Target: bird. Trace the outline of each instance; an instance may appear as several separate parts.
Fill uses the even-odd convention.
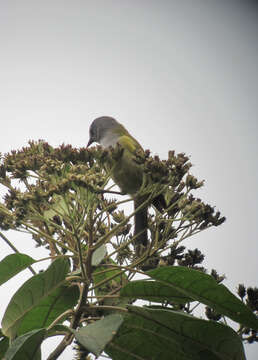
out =
[[[117,160],[113,160],[110,170],[112,180],[118,185],[122,193],[130,195],[134,200],[134,206],[135,210],[146,200],[146,196],[136,196],[143,183],[143,177],[144,175],[142,167],[135,161],[135,152],[139,150],[143,151],[142,147],[139,143],[126,129],[122,124],[112,117],[108,116],[102,116],[95,119],[91,124],[89,130],[89,140],[87,146],[88,147],[95,142],[99,144],[104,148],[115,147],[118,143],[122,150],[122,155]],[[148,245],[147,227],[148,223],[148,207],[147,206],[138,210],[135,214],[134,234],[136,239],[136,243],[144,248]]]

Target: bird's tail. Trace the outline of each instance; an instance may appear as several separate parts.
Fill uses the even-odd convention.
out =
[[[159,195],[152,200],[152,204],[155,206],[158,211],[163,212],[164,209],[166,209],[167,205],[163,194],[161,194]]]
[[[135,224],[134,235],[137,236],[136,239],[137,248],[147,247],[148,243],[147,230],[148,223],[147,216],[148,209],[149,208],[145,207],[136,212],[136,213],[134,217],[135,221]],[[134,202],[134,206],[135,210],[141,205],[144,200],[142,199],[136,199]],[[138,236],[136,235],[139,234]]]

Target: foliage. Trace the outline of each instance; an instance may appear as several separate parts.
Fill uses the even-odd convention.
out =
[[[150,209],[148,218],[149,244],[138,253],[132,223],[135,212],[125,211],[123,205],[133,200],[113,190],[109,175],[105,170],[106,157],[119,158],[123,150],[119,147],[103,151],[100,147],[75,149],[70,146],[52,147],[44,141],[29,143],[28,147],[2,156],[0,168],[0,183],[5,191],[0,208],[0,237],[15,251],[0,262],[0,285],[26,268],[31,269],[32,275],[13,295],[3,316],[0,338],[0,357],[10,360],[17,359],[41,359],[40,344],[50,336],[62,335],[63,339],[53,352],[48,356],[48,360],[57,359],[67,346],[75,340],[74,351],[77,359],[90,359],[92,353],[98,357],[103,351],[113,359],[181,359],[245,359],[242,341],[257,342],[258,321],[256,317],[258,297],[257,289],[240,286],[238,290],[241,301],[220,283],[225,279],[214,270],[210,274],[201,266],[204,256],[198,249],[188,250],[181,244],[185,239],[209,228],[223,223],[225,218],[211,206],[192,195],[193,191],[204,185],[189,173],[191,164],[185,155],[169,152],[167,161],[151,156],[149,151],[135,153],[135,160],[143,170],[144,180],[138,195],[147,200],[142,205],[150,208],[153,200],[162,193],[167,204],[162,210]],[[33,268],[34,263],[45,259],[34,260],[29,255],[20,253],[7,238],[6,233],[9,229],[29,234],[37,247],[43,247],[48,251],[51,265],[37,275]],[[206,305],[206,321],[193,314],[199,303]],[[240,325],[237,333],[226,324],[226,316]],[[139,298],[146,303],[141,308],[134,303]],[[141,273],[141,281],[136,275]]]

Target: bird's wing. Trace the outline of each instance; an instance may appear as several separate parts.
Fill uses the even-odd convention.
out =
[[[119,137],[118,143],[122,146],[121,147],[125,149],[131,153],[133,153],[137,150],[142,148],[138,142],[133,138],[126,135],[122,135],[124,136]]]

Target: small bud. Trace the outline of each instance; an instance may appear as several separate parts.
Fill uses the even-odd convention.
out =
[[[243,284],[239,284],[237,291],[238,294],[242,300],[243,300],[243,299],[246,295],[246,289],[244,285]]]
[[[225,222],[226,221],[226,217],[220,217],[222,218],[218,219],[214,225],[217,226],[218,226]]]
[[[1,164],[0,169],[0,178],[5,179],[6,177],[6,169],[3,164],[2,166]]]
[[[248,289],[247,287],[247,294],[248,298],[247,302],[251,309],[255,311],[258,311],[258,288],[254,287],[256,288],[249,287]]]
[[[184,188],[186,184],[185,185],[184,181],[181,181],[179,184],[178,188],[177,189],[178,192],[181,192]]]
[[[62,225],[62,221],[60,217],[57,215],[55,215],[52,219],[52,221],[56,223],[57,225],[61,226]]]
[[[205,313],[207,317],[209,320],[218,321],[221,319],[222,315],[217,313],[216,311],[211,308],[207,306],[206,305],[205,312]]]
[[[226,277],[225,275],[219,275],[215,269],[212,269],[211,272],[211,276],[213,276],[213,277],[217,282],[218,283],[222,282]]]
[[[119,224],[120,223],[125,219],[124,211],[122,210],[120,211],[114,212],[113,211],[112,216],[115,222]]]

